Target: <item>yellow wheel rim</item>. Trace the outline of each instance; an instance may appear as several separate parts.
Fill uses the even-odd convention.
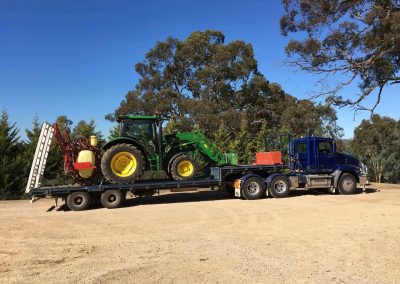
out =
[[[189,161],[180,161],[178,165],[178,174],[183,177],[187,177],[193,174],[194,168],[193,164]]]
[[[120,177],[128,177],[135,173],[135,172],[137,168],[137,161],[134,155],[128,152],[120,152],[116,154],[112,157],[111,164],[111,169],[114,174]]]

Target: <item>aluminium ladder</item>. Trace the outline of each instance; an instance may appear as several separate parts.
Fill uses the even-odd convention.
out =
[[[41,184],[41,179],[44,173],[45,168],[49,151],[50,151],[50,147],[53,137],[54,129],[49,123],[44,123],[42,127],[37,146],[35,152],[26,189],[25,193],[29,193],[33,188],[38,188]]]

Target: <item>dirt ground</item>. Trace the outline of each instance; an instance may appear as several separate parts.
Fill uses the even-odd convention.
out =
[[[27,201],[0,201],[0,283],[26,282],[33,283],[106,283],[110,282],[129,283],[191,283],[195,282],[220,283],[326,283],[400,283],[400,186],[375,184],[364,193],[347,196],[322,193],[295,193],[284,199],[265,199],[253,201],[234,199],[222,192],[207,192],[173,193],[157,197],[128,200],[123,208],[111,210],[96,207],[86,211],[78,212],[67,211],[65,206],[48,212],[53,204],[53,200],[43,199],[32,204]]]

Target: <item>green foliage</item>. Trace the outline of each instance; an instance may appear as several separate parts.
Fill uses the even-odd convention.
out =
[[[10,123],[8,114],[4,111],[2,111],[0,119],[0,199],[12,199],[22,195],[23,189],[21,186],[24,172],[23,163],[23,157],[24,145],[18,143],[18,130],[15,123]]]
[[[227,128],[223,121],[221,121],[220,125],[214,136],[214,142],[217,147],[220,151],[224,153],[228,153],[234,151],[231,146],[229,142],[230,142],[233,136],[233,133],[228,129]]]
[[[114,126],[110,129],[110,131],[108,137],[109,140],[112,140],[118,137],[119,137],[120,129],[120,125],[118,124]]]
[[[146,55],[146,59],[136,65],[136,70],[139,74],[140,79],[134,90],[128,92],[115,114],[106,116],[109,120],[116,115],[131,114],[150,114],[157,110],[169,121],[165,126],[165,133],[198,129],[214,141],[223,152],[240,152],[232,145],[238,145],[246,148],[246,153],[241,154],[242,161],[250,161],[257,149],[263,148],[260,135],[267,132],[265,126],[292,131],[297,135],[304,134],[308,128],[315,128],[318,132],[341,137],[341,128],[336,125],[336,113],[330,105],[316,105],[308,100],[299,100],[284,92],[279,84],[268,82],[258,70],[257,62],[251,45],[243,41],[237,40],[225,44],[225,37],[221,32],[208,30],[203,32],[195,32],[183,41],[169,37],[165,41],[157,43]],[[246,128],[252,137],[245,137],[243,120],[246,121]]]
[[[96,130],[96,125],[94,119],[92,119],[88,122],[87,122],[83,120],[79,121],[72,131],[72,137],[81,137],[90,138],[90,136],[94,135],[98,137],[100,140],[102,137],[101,132]]]
[[[363,120],[359,126],[355,129],[354,133],[353,148],[354,150],[362,161],[366,162],[369,167],[372,180],[378,182],[383,182],[400,183],[399,175],[400,159],[400,122],[388,117],[382,117],[378,115],[373,115],[370,120]]]
[[[350,105],[360,109],[367,109],[362,104],[369,95],[376,94],[376,102],[369,109],[374,110],[380,100],[384,86],[400,82],[399,70],[400,66],[399,56],[400,52],[400,16],[399,7],[391,0],[370,0],[356,1],[340,0],[336,1],[324,0],[307,1],[303,0],[284,0],[285,15],[280,20],[282,34],[286,36],[290,33],[296,33],[305,39],[299,40],[291,40],[286,47],[286,52],[292,59],[291,63],[302,70],[334,79],[335,83],[331,88],[326,89],[327,85],[324,79],[320,81],[323,88],[319,95],[327,95],[328,101],[340,106]],[[352,83],[358,83],[361,93],[356,96],[343,97],[338,95],[338,91]]]

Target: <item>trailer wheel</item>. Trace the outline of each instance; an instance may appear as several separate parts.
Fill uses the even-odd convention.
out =
[[[101,194],[101,203],[103,206],[104,207],[109,209],[118,208],[122,203],[124,198],[122,192],[119,190],[107,190]]]
[[[79,211],[87,209],[91,203],[91,197],[89,193],[88,192],[80,191],[76,191],[69,194],[66,202],[69,209],[75,211]]]
[[[247,179],[242,188],[242,195],[243,195],[245,199],[250,200],[261,199],[264,194],[265,189],[264,182],[258,178],[256,177],[252,177]]]
[[[347,173],[343,173],[345,174],[342,174],[339,180],[338,189],[340,194],[353,194],[356,192],[357,186],[357,182],[355,177],[354,176],[354,175]]]
[[[290,184],[287,178],[286,178],[282,176],[277,176],[279,177],[275,177],[271,182],[269,189],[269,193],[275,198],[280,198],[287,197],[290,191]]]

